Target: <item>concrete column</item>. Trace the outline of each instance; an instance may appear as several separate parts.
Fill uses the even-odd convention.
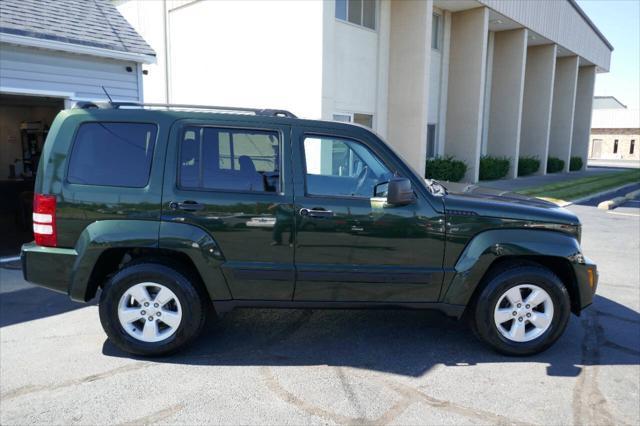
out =
[[[521,124],[527,48],[527,29],[516,29],[516,30],[496,32],[494,37],[493,70],[491,90],[491,96],[488,140],[487,141],[487,155],[506,157],[510,159],[511,165],[507,178],[517,178],[517,171],[521,130]]]
[[[482,131],[488,30],[488,8],[477,8],[452,14],[450,59],[449,64],[449,77],[447,109],[445,153],[467,162],[468,170],[464,180],[477,183],[478,179]]]
[[[424,175],[426,163],[426,153],[429,73],[431,44],[431,27],[433,4],[432,0],[425,1],[391,1],[390,20],[388,110],[388,140],[397,150],[420,174]]]
[[[556,64],[557,45],[529,46],[527,53],[523,102],[520,148],[520,156],[530,156],[537,157],[540,161],[540,169],[536,174],[545,175],[546,171],[549,143],[550,128]]]
[[[387,127],[388,123],[388,101],[387,101],[389,90],[389,56],[391,0],[382,0],[379,2],[378,29],[378,70],[377,83],[376,106],[376,116],[374,122],[375,129],[379,135],[386,139],[388,135]]]
[[[583,168],[586,168],[587,164],[589,142],[591,123],[593,99],[596,71],[596,66],[585,66],[579,68],[578,75],[575,107],[573,132],[571,148],[571,157],[576,156],[582,158],[583,164]]]
[[[447,11],[443,11],[443,19],[444,27],[442,53],[442,62],[440,88],[440,93],[437,131],[438,133],[437,156],[444,156],[445,152],[446,128],[446,116],[448,96],[449,61],[450,55],[451,17],[451,12]]]
[[[556,65],[550,134],[549,145],[549,156],[557,157],[565,161],[565,171],[569,171],[569,161],[571,153],[571,145],[573,133],[574,109],[575,103],[577,82],[579,58],[576,56],[557,58]]]

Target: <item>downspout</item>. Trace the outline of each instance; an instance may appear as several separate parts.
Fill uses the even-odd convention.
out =
[[[165,101],[167,104],[171,103],[170,96],[170,67],[169,63],[170,59],[169,42],[169,28],[168,13],[167,0],[163,0],[163,16],[164,38],[164,48],[165,56],[164,60],[165,72]]]

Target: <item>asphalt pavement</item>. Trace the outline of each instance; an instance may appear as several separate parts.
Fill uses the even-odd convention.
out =
[[[600,282],[594,304],[579,317],[572,316],[567,331],[554,346],[542,354],[527,358],[511,358],[496,354],[476,340],[466,326],[435,313],[414,311],[276,310],[238,310],[209,325],[199,340],[186,352],[160,359],[137,359],[119,351],[106,338],[99,324],[96,306],[73,303],[64,296],[23,283],[19,270],[0,269],[0,424],[329,424],[640,424],[640,233],[639,204],[631,205],[629,215],[611,214],[587,202],[569,207],[583,220],[583,252],[599,264]]]

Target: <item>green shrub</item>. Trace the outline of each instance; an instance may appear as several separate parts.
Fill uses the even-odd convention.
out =
[[[439,158],[427,159],[425,173],[426,178],[446,181],[457,182],[462,180],[467,170],[467,165],[462,161],[456,160],[452,157],[447,157],[445,158]]]
[[[581,157],[579,157],[575,156],[570,158],[569,170],[572,171],[578,171],[582,169],[583,165],[583,161]]]
[[[518,163],[518,176],[525,176],[530,175],[538,171],[540,167],[540,160],[536,157],[520,157]]]
[[[479,180],[493,180],[500,179],[506,176],[509,171],[510,165],[509,159],[505,157],[500,157],[484,156],[480,159]]]
[[[555,173],[564,170],[564,166],[565,164],[564,160],[562,160],[556,157],[548,157],[547,166],[547,173]]]

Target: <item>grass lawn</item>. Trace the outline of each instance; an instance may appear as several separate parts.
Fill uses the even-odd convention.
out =
[[[575,179],[537,187],[528,188],[518,191],[520,193],[537,197],[569,201],[573,200],[631,183],[640,182],[640,170],[631,170],[629,171],[608,173],[579,179]]]

